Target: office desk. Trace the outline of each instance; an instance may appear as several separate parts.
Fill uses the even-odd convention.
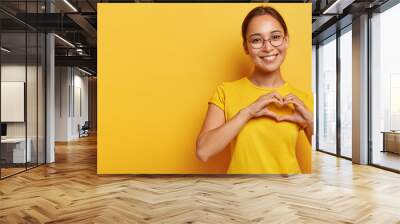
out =
[[[383,148],[382,152],[390,152],[400,154],[400,132],[398,131],[384,131],[380,133],[383,133]]]
[[[26,138],[28,143],[26,149],[26,155],[25,152],[25,138],[7,138],[5,139],[1,139],[1,153],[2,159],[6,159],[6,163],[20,163],[31,162],[31,146],[32,142],[30,138]]]

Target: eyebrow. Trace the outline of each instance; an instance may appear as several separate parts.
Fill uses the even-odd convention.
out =
[[[253,36],[259,35],[257,36],[262,36],[262,34],[260,33],[254,33],[250,35],[249,34],[249,38]],[[273,30],[275,31],[271,31],[270,34],[277,33],[283,33],[279,30]]]

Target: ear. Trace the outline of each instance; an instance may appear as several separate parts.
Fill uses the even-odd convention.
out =
[[[285,36],[286,47],[287,46],[289,46],[289,36]]]
[[[248,48],[246,42],[247,41],[243,41],[242,43],[244,50],[246,54],[249,54]]]

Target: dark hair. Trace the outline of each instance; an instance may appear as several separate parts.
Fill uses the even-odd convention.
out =
[[[280,24],[283,28],[285,36],[286,35],[288,35],[288,30],[285,22],[283,18],[279,12],[275,9],[271,7],[267,6],[258,6],[250,11],[246,16],[242,24],[242,35],[243,41],[246,41],[246,35],[249,23],[254,17],[262,15],[269,15],[276,19]]]

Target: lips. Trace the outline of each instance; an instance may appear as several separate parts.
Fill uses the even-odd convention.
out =
[[[271,54],[273,55],[269,55],[261,57],[260,57],[263,61],[268,62],[272,62],[277,58],[278,54]]]

